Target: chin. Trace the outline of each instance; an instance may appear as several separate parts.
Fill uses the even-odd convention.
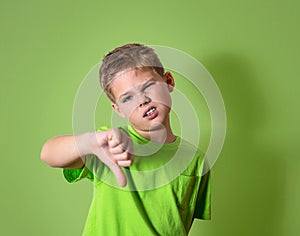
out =
[[[151,126],[149,126],[149,131],[154,131],[158,130],[165,129],[165,127],[162,123],[158,122],[154,122],[156,123],[151,124]]]
[[[155,121],[147,124],[138,124],[132,123],[130,122],[133,128],[137,130],[143,131],[144,132],[155,131],[164,129],[165,126],[160,122]]]

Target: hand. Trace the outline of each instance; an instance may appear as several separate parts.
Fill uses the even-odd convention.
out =
[[[122,131],[116,128],[114,129],[97,133],[98,143],[98,148],[94,148],[93,152],[98,158],[102,162],[112,171],[116,178],[118,182],[122,187],[126,186],[127,182],[126,177],[121,167],[127,167],[132,165],[133,161],[133,147],[132,140]],[[99,147],[100,144],[100,149]]]

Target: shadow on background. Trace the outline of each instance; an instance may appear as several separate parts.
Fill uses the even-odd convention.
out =
[[[269,121],[265,100],[268,95],[259,84],[260,77],[256,67],[251,67],[252,63],[245,58],[231,54],[225,53],[202,59],[204,65],[212,75],[221,90],[226,107],[227,117],[227,133],[222,152],[213,169],[212,194],[212,219],[210,223],[201,222],[192,231],[192,235],[197,235],[196,230],[206,226],[211,235],[249,236],[284,235],[283,220],[285,209],[283,194],[286,187],[287,164],[284,160],[284,152],[278,146],[270,145],[267,139],[271,136],[265,133],[269,131],[265,127]]]

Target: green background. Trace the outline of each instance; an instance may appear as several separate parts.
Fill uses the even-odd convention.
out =
[[[227,113],[227,131],[226,140],[221,154],[213,168],[212,203],[212,221],[195,221],[190,235],[238,236],[257,235],[295,236],[300,234],[299,141],[299,81],[298,77],[300,56],[299,5],[297,0],[277,1],[261,0],[245,1],[232,0],[224,1],[149,1],[39,1],[35,0],[21,1],[4,1],[0,2],[1,62],[1,101],[1,220],[0,235],[79,235],[83,227],[92,195],[92,185],[85,181],[72,185],[65,183],[60,170],[51,168],[40,161],[39,154],[43,143],[49,138],[56,135],[72,133],[72,108],[77,89],[86,74],[110,49],[128,42],[140,42],[153,45],[164,45],[183,50],[201,61],[213,76],[223,95]]]

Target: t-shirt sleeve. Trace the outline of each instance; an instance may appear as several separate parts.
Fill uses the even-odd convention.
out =
[[[92,180],[94,179],[93,173],[85,166],[83,168],[79,169],[63,169],[63,173],[64,177],[65,178],[67,182],[72,183],[76,182],[84,178],[86,178]]]
[[[199,188],[197,198],[196,206],[194,214],[194,218],[206,220],[210,220],[211,218],[211,193],[210,184],[211,174],[209,170],[206,174],[201,177],[200,187]]]

